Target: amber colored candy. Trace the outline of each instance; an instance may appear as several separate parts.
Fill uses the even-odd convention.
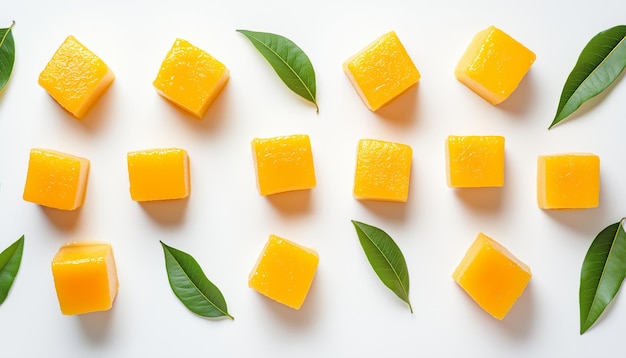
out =
[[[505,141],[504,137],[500,136],[449,136],[446,141],[446,168],[447,180],[448,186],[455,188],[490,187],[500,187],[504,185]]]
[[[103,61],[81,43],[74,36],[68,36],[55,53],[44,69],[40,74],[38,82],[60,105],[78,119],[82,119],[95,102],[105,91],[113,81],[115,77],[113,73]]]
[[[159,94],[198,118],[203,118],[209,107],[225,86],[229,78],[229,71],[225,65],[203,50],[182,39],[176,39],[163,61],[153,85]]]
[[[23,195],[24,200],[40,205],[63,210],[75,210],[83,205],[88,179],[90,163],[88,159],[48,149],[33,148],[30,152],[27,175]]]
[[[411,87],[417,84],[420,78],[420,74],[395,32],[391,31],[383,35],[344,62],[343,67],[345,73],[353,85],[358,94],[364,103],[370,110],[375,111],[387,104]]]
[[[510,96],[518,86],[536,59],[536,55],[522,44],[498,28],[492,26],[476,34],[455,68],[455,75],[457,79],[493,105],[499,104]]]
[[[408,198],[412,159],[412,150],[409,145],[373,139],[361,139],[358,144],[353,193],[355,199],[398,202],[406,202]]]
[[[119,287],[115,261],[111,244],[100,242],[74,242],[61,247],[54,257],[51,264],[55,287],[61,312],[66,315],[84,314],[92,312],[109,310],[111,308]]]
[[[459,286],[481,307],[488,313],[499,320],[503,320],[517,300],[521,296],[531,277],[531,272],[529,267],[518,259],[503,246],[483,233],[479,233],[477,237],[454,272],[453,277]]]
[[[249,277],[249,287],[270,298],[291,308],[300,309],[306,298],[315,275],[319,259],[318,254],[313,250],[271,234]]]
[[[316,186],[315,172],[310,140],[308,135],[291,135],[268,138],[256,138],[251,142],[257,179],[257,185],[260,195],[264,196],[289,191],[310,189]]]
[[[190,193],[190,179],[189,160],[187,152],[183,149],[177,148],[159,148],[130,152],[127,155],[127,160],[130,188],[130,193],[132,200],[141,201],[168,200],[186,198]]]
[[[538,206],[543,209],[579,209],[594,208],[599,205],[600,183],[600,160],[597,155],[586,153],[563,153],[565,154],[543,155],[538,156],[537,173],[537,198]]]

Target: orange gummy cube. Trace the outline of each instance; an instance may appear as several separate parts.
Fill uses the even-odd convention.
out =
[[[420,74],[394,31],[383,35],[344,62],[343,67],[344,71],[356,90],[361,99],[370,110],[375,111],[382,107],[404,92],[419,81]]]
[[[569,153],[565,154],[545,155],[538,156],[537,181],[537,198],[538,206],[543,209],[577,209],[594,208],[599,205],[600,181],[600,160],[597,155],[584,153]]]
[[[291,308],[299,309],[305,300],[315,275],[319,259],[318,254],[313,250],[274,235],[271,235],[249,276],[249,287],[270,298]]]
[[[255,138],[252,142],[253,157],[255,165],[257,180],[257,185],[260,195],[264,196],[283,192],[310,189],[316,186],[314,166],[310,140],[308,135],[291,135],[271,138]]]
[[[496,105],[507,99],[518,86],[536,59],[536,55],[526,47],[498,28],[492,26],[477,33],[459,61],[455,70],[455,75],[457,79],[490,103]]]
[[[372,139],[361,139],[358,144],[353,194],[356,199],[399,202],[406,202],[408,197],[412,158],[412,147],[403,144]]]
[[[531,272],[529,267],[514,256],[504,246],[480,232],[477,237],[466,253],[463,259],[453,273],[453,278],[462,289],[481,307],[488,313],[499,320],[503,319],[523,292],[531,277]]]
[[[188,155],[185,150],[177,148],[161,148],[155,149],[128,152],[127,157],[131,199],[137,201],[144,201],[165,200],[186,198],[190,193],[190,184],[189,161]]]
[[[52,270],[57,296],[61,311],[65,315],[70,315],[109,310],[111,308],[119,287],[116,266],[111,245],[107,243],[97,242],[74,242],[61,247],[52,260]]]
[[[224,87],[229,79],[229,71],[226,66],[203,50],[182,39],[176,39],[162,63],[157,76],[153,84],[159,94],[198,118],[203,117],[212,103]]]
[[[447,182],[449,187],[458,188],[485,187],[500,187],[504,185],[504,164],[505,160],[504,149],[505,141],[503,136],[448,136],[446,143]]]
[[[95,102],[105,91],[113,81],[115,77],[113,73],[103,61],[72,36],[68,36],[57,50],[40,75],[38,82],[60,105],[78,119],[82,119]]]
[[[30,152],[27,175],[23,195],[24,200],[41,205],[62,210],[75,210],[83,205],[87,185],[90,163],[88,159],[48,149],[33,148]]]

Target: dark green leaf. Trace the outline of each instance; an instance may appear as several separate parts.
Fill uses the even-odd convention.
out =
[[[227,305],[223,296],[219,289],[206,277],[196,260],[191,256],[184,252],[168,246],[160,241],[164,251],[166,268],[170,285],[174,293],[185,306],[191,311],[203,317],[221,317],[225,316],[234,319],[227,311]]]
[[[549,128],[550,129],[563,120],[579,108],[583,103],[599,94],[616,80],[626,66],[626,25],[619,25],[601,32],[592,38],[582,51],[575,66],[566,80],[555,117]]]
[[[390,289],[401,299],[408,304],[411,312],[413,312],[411,304],[409,300],[409,277],[406,262],[400,249],[390,236],[381,229],[353,220],[352,222],[355,228],[361,245],[371,265],[375,272],[384,284]]]
[[[24,235],[3,251],[0,254],[0,305],[4,302],[7,297],[11,287],[18,272],[20,267],[22,257],[24,242]]]
[[[273,33],[257,32],[239,29],[241,30],[235,30],[245,35],[270,64],[285,84],[294,92],[306,100],[313,103],[319,113],[319,108],[316,101],[316,87],[315,72],[311,62],[303,50],[290,40],[282,36]]]
[[[582,334],[594,324],[617,293],[626,275],[626,233],[623,226],[626,219],[623,219],[619,222],[608,226],[598,234],[592,243],[584,259],[581,271],[579,298],[580,308],[580,334]]]
[[[14,25],[14,21],[9,28],[0,29],[0,91],[5,87],[10,77],[13,68],[15,53],[15,49],[13,36],[11,31]]]

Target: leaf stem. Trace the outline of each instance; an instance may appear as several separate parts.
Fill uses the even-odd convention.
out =
[[[6,38],[8,36],[15,24],[15,23],[14,19],[11,24],[8,28],[7,30],[0,41],[0,48],[3,45]]]

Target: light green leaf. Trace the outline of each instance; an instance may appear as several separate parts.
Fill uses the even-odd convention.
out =
[[[0,29],[0,92],[6,85],[11,75],[14,63],[15,53],[15,48],[14,41],[12,33],[12,29],[15,23],[13,22],[10,27]]]
[[[0,305],[4,302],[7,297],[11,287],[18,272],[20,267],[24,244],[24,235],[3,251],[0,254]]]
[[[226,316],[232,319],[235,318],[228,313],[226,302],[220,290],[208,279],[195,259],[190,255],[160,242],[164,251],[166,268],[170,285],[174,293],[185,306],[191,311],[201,316],[213,318]]]
[[[413,313],[412,307],[409,298],[409,277],[406,262],[400,249],[390,236],[382,230],[373,226],[352,220],[352,222],[355,228],[361,245],[365,253],[367,258],[375,272],[383,283],[401,299],[409,305],[410,312]]]
[[[584,333],[593,325],[616,295],[626,275],[626,233],[623,228],[626,219],[622,220],[607,227],[598,234],[592,243],[584,259],[581,272],[579,298],[580,310],[580,334]]]
[[[602,92],[618,78],[626,66],[626,25],[619,25],[606,30],[599,33],[591,39],[582,51],[575,66],[566,80],[555,117],[549,128],[550,129],[574,112],[584,103]]]
[[[290,40],[282,36],[273,33],[257,32],[242,29],[236,31],[245,35],[270,64],[285,84],[294,92],[306,100],[314,104],[318,113],[319,109],[316,100],[316,85],[315,72],[311,62],[303,50]]]

